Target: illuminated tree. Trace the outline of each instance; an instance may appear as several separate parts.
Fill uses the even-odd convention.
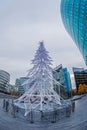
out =
[[[35,54],[35,56],[33,60],[32,61],[33,66],[29,71],[27,77],[30,79],[26,81],[25,84],[27,84],[27,90],[20,98],[15,101],[15,105],[19,106],[20,107],[25,109],[25,115],[27,115],[30,111],[34,110],[39,111],[51,111],[55,109],[56,108],[57,110],[59,106],[62,105],[63,101],[65,101],[54,91],[53,86],[54,84],[59,85],[61,84],[55,80],[52,75],[53,75],[53,69],[51,68],[52,62],[51,64],[52,60],[49,56],[48,53],[45,48],[43,42],[40,42],[39,48],[37,50]],[[61,100],[59,99],[61,98]],[[62,100],[62,103],[61,102]]]

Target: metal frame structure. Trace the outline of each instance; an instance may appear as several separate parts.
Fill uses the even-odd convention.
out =
[[[63,105],[63,106],[68,104],[60,97],[60,83],[53,78],[53,70],[50,66],[52,61],[48,54],[48,53],[45,48],[43,42],[40,42],[40,45],[37,51],[36,52],[34,60],[32,60],[33,68],[29,70],[28,74],[29,80],[28,80],[24,83],[27,84],[27,91],[20,97],[16,100],[15,99],[14,104],[21,108],[25,109],[25,116],[33,110],[34,111],[47,112],[54,111],[54,109],[57,109]],[[54,83],[56,85],[58,85],[59,89],[59,95],[54,91],[53,87]]]

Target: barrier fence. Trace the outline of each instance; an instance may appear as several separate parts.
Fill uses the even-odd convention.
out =
[[[47,111],[36,111],[32,110],[25,118],[24,113],[25,113],[24,109],[19,108],[13,104],[13,99],[11,100],[12,99],[8,100],[10,99],[6,100],[8,99],[3,99],[3,109],[4,111],[9,113],[13,118],[22,118],[27,120],[31,123],[40,122],[48,122],[46,121],[53,123],[58,122],[56,121],[63,119],[61,118],[65,118],[70,117],[72,112],[74,112],[75,108],[75,102],[72,102],[71,104],[57,108],[55,109],[54,107],[54,110],[47,112],[49,111],[45,112]]]

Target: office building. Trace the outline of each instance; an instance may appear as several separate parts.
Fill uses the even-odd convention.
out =
[[[30,78],[27,77],[21,77],[18,79],[16,79],[15,86],[16,87],[19,94],[22,95],[27,89],[27,85],[23,83],[25,83],[25,81],[26,81]]]
[[[61,0],[61,15],[63,23],[65,27],[65,28],[76,44],[76,45],[80,51],[83,57],[86,64],[87,66],[87,0]]]
[[[10,80],[10,74],[7,72],[3,70],[0,70],[0,91],[2,92],[6,92],[6,86],[9,84]]]
[[[77,91],[78,93],[78,89],[80,85],[85,85],[83,84],[87,85],[87,70],[86,70],[83,68],[75,68],[74,66],[73,71],[75,80]]]
[[[71,97],[72,95],[72,86],[69,72],[68,72],[67,68],[63,68],[64,78],[65,79],[64,82],[65,87],[65,91],[67,95],[67,97]]]
[[[60,93],[63,98],[71,97],[72,88],[71,85],[71,81],[69,73],[67,69],[68,68],[63,68],[62,65],[61,63],[60,65],[55,68],[54,67],[53,76],[60,84],[59,86],[54,86],[55,92],[56,90],[58,94],[59,92],[60,91]],[[60,88],[60,90],[58,89]]]

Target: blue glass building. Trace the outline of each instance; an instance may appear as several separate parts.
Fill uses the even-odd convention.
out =
[[[18,80],[17,78],[15,82],[15,86],[18,90],[18,93],[21,94],[22,94],[26,91],[27,85],[23,83],[25,82],[30,78],[26,77],[20,77]],[[24,85],[23,86],[23,84],[24,84]]]
[[[63,68],[64,80],[64,84],[66,88],[65,87],[65,92],[66,92],[68,97],[71,97],[72,95],[72,86],[69,72],[68,72],[67,68]]]
[[[68,68],[63,68],[61,63],[60,65],[55,68],[54,67],[53,73],[53,77],[61,84],[60,87],[60,94],[61,94],[63,98],[67,98],[72,96],[72,87],[71,82],[70,75],[67,69]],[[54,86],[54,90],[58,93],[59,93],[59,86]],[[61,87],[61,85],[62,85],[62,86]]]
[[[57,85],[54,85],[54,89],[59,95],[59,87],[60,89],[60,94],[64,99],[65,97],[65,87],[63,87],[64,85],[64,77],[62,64],[60,64],[60,65],[55,67],[53,71],[53,77],[62,85],[57,86],[59,85],[55,86]]]
[[[87,66],[87,0],[61,0],[61,15],[63,23],[67,31],[71,36],[72,38],[75,42],[81,53],[82,54],[86,64]]]

